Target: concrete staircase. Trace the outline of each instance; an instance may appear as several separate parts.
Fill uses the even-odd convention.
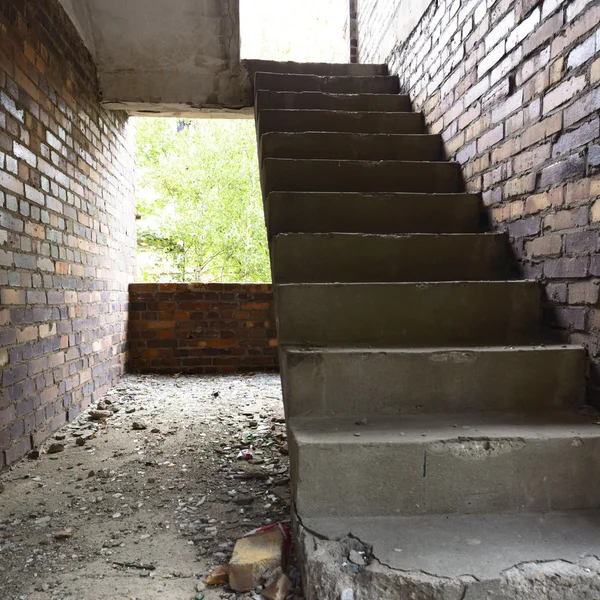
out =
[[[378,598],[452,599],[553,598],[553,588],[523,587],[524,566],[556,559],[578,565],[577,578],[597,568],[580,562],[600,549],[600,429],[584,408],[584,349],[555,341],[541,326],[541,290],[537,282],[516,279],[510,263],[506,236],[482,231],[479,196],[464,192],[459,164],[444,161],[441,137],[427,134],[422,115],[410,111],[409,98],[399,95],[398,82],[383,66],[263,63],[255,76],[255,110],[265,214],[270,246],[298,536],[305,563],[306,594],[309,599]],[[560,575],[578,595],[560,598],[600,598],[600,583],[591,596],[572,573]],[[350,552],[359,548],[364,564]]]

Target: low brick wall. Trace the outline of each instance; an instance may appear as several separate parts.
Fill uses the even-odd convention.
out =
[[[130,305],[128,371],[162,373],[220,373],[238,371],[265,371],[278,369],[277,345],[271,285],[267,284],[130,284],[129,289]]]

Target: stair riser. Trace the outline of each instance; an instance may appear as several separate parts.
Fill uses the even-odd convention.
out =
[[[273,279],[274,283],[333,282],[398,282],[480,280],[501,279],[507,275],[507,239],[502,235],[422,236],[314,235],[282,235],[272,240],[271,255]]]
[[[399,82],[397,77],[393,76],[365,77],[323,77],[296,75],[261,73],[257,73],[255,77],[255,90],[306,92],[312,91],[335,94],[399,94]]]
[[[377,112],[411,112],[411,104],[408,97],[394,94],[325,94],[317,92],[273,92],[266,90],[258,90],[255,99],[256,112],[265,109],[312,109]]]
[[[397,415],[401,413],[449,413],[465,411],[509,411],[528,412],[545,411],[552,408],[581,406],[585,398],[585,353],[583,349],[535,349],[446,350],[387,352],[299,351],[285,348],[280,351],[287,418],[306,416],[316,417]]]
[[[270,133],[262,136],[260,144],[259,155],[261,161],[266,158],[332,159],[353,160],[370,160],[441,161],[444,157],[443,147],[441,137],[424,135],[396,136],[361,134],[280,133]]]
[[[478,231],[480,208],[480,198],[475,195],[446,196],[406,195],[389,196],[349,193],[344,194],[294,193],[275,193],[270,194],[266,201],[267,226],[270,237],[283,233],[297,233],[358,232],[382,234],[399,233],[469,233]]]
[[[352,347],[363,345],[402,347],[422,347],[501,344],[510,343],[530,343],[539,336],[540,292],[537,282],[509,282],[487,283],[470,282],[466,283],[330,285],[307,284],[291,285],[274,285],[277,309],[279,344]]]
[[[338,111],[299,111],[277,110],[260,110],[257,129],[259,137],[265,134],[275,132],[338,132],[376,134],[426,134],[422,114],[409,112],[403,113],[353,113]]]
[[[459,164],[453,163],[385,162],[319,161],[288,159],[265,159],[261,172],[262,187],[264,196],[274,191],[357,192],[413,192],[452,193],[461,192],[463,187]]]
[[[485,450],[486,441],[479,440],[405,444],[362,444],[359,437],[354,444],[299,444],[292,434],[290,446],[296,508],[303,518],[331,516],[377,516],[505,512],[524,512],[566,510],[597,507],[600,503],[600,479],[589,474],[597,473],[600,466],[600,438],[587,438],[581,443],[577,435],[566,439],[532,440],[514,439],[489,440],[490,450]],[[472,430],[468,435],[477,436]]]

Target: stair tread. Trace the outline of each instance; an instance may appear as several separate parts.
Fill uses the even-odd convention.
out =
[[[367,92],[347,93],[323,92],[310,90],[300,91],[290,90],[286,91],[282,90],[273,90],[260,88],[255,91],[258,92],[262,92],[275,95],[312,96],[316,97],[321,96],[331,98],[337,97],[341,99],[344,99],[356,97],[364,97],[371,98],[378,97],[409,98],[409,96],[405,94],[385,93],[387,92],[371,93]]]
[[[366,139],[386,139],[409,142],[415,140],[429,139],[435,141],[440,139],[439,134],[421,133],[375,133],[353,132],[312,131],[274,131],[272,132],[266,132],[262,137],[273,137],[277,136],[286,137],[306,137],[340,139],[359,141]],[[398,113],[401,114],[412,114],[410,113]]]
[[[264,162],[273,161],[285,162],[289,164],[322,164],[329,163],[333,165],[338,165],[377,166],[383,168],[387,165],[452,165],[453,167],[461,164],[454,161],[447,161],[443,160],[435,161],[384,160],[348,159],[329,159],[317,158],[313,159],[279,158],[271,158],[267,157]],[[440,195],[446,195],[450,194],[465,195],[458,192],[431,192]],[[379,192],[383,194],[401,193],[399,192]],[[338,192],[341,193],[361,193],[351,191],[349,192]],[[313,193],[327,193],[325,192],[313,191]],[[370,192],[366,192],[361,195],[370,194]],[[423,192],[424,195],[430,195],[429,193]],[[281,190],[282,193],[288,190]],[[412,192],[404,192],[410,194]]]
[[[451,201],[457,199],[468,197],[480,200],[480,194],[467,192],[415,192],[395,191],[371,192],[349,191],[292,191],[281,190],[270,192],[268,197],[284,196],[315,199],[321,197],[325,199],[338,199],[355,198],[381,200],[392,199],[396,200],[415,199],[422,200],[430,197],[437,198],[447,198]],[[330,162],[341,162],[338,160],[330,160]]]
[[[550,409],[541,415],[518,412],[476,412],[439,414],[406,414],[399,416],[388,415],[372,417],[367,414],[364,424],[358,416],[346,417],[298,417],[289,421],[294,437],[301,443],[312,443],[321,445],[358,444],[393,444],[400,445],[429,444],[436,441],[452,441],[460,438],[479,439],[516,439],[541,440],[571,438],[600,438],[600,428],[595,422],[598,418],[578,414],[571,410]]]
[[[486,514],[392,517],[337,517],[302,519],[301,526],[322,538],[339,539],[351,534],[365,543],[373,546],[373,554],[381,563],[402,571],[416,571],[442,577],[455,577],[469,574],[480,580],[497,579],[507,569],[521,563],[560,560],[576,564],[585,555],[597,555],[600,532],[600,509],[521,514]]]
[[[483,280],[469,281],[465,280],[447,281],[439,282],[435,281],[431,282],[352,282],[300,283],[278,284],[278,288],[287,288],[296,287],[306,289],[314,288],[325,289],[332,289],[349,288],[355,291],[361,291],[368,288],[375,288],[375,286],[379,286],[398,289],[399,286],[408,286],[423,289],[440,286],[457,286],[461,287],[474,286],[502,286],[507,285],[511,286],[526,287],[534,286],[537,290],[539,283],[536,279],[505,279],[503,280]]]
[[[290,114],[297,114],[301,113],[312,114],[316,114],[325,113],[329,115],[334,115],[354,117],[362,117],[367,115],[370,117],[381,115],[391,115],[395,116],[402,115],[418,115],[422,113],[410,111],[372,111],[352,110],[330,109],[309,109],[267,108],[259,110],[259,117],[264,113]]]
[[[383,75],[362,75],[358,76],[336,75],[288,74],[256,71],[254,78],[254,88],[258,90],[289,91],[316,91],[338,93],[361,93],[365,92],[378,93],[399,93],[399,80],[397,76]]]
[[[480,238],[497,239],[506,237],[505,232],[480,232],[458,233],[393,233],[379,234],[355,232],[337,232],[333,231],[319,233],[305,232],[291,232],[278,234],[274,239],[283,238],[309,238],[316,237],[321,239],[328,238],[335,238],[353,240],[363,238],[369,240],[419,238],[456,238],[454,239],[467,238],[476,239]]]
[[[285,74],[320,74],[333,74],[332,72],[338,71],[353,76],[358,73],[364,73],[382,75],[388,75],[388,68],[386,64],[360,64],[338,63],[312,62],[284,61],[277,61],[261,59],[247,59],[242,61],[243,66],[251,73],[261,72],[265,72]]]
[[[255,76],[267,76],[274,79],[293,78],[299,81],[324,80],[355,81],[375,80],[384,81],[398,81],[397,75],[333,75],[325,74],[303,73],[286,73],[267,71],[256,71]],[[269,90],[269,88],[256,87],[257,90]]]
[[[506,352],[542,352],[571,351],[583,352],[585,347],[575,344],[552,344],[526,345],[514,344],[516,345],[464,346],[406,347],[407,348],[390,346],[372,347],[338,347],[334,346],[320,347],[285,345],[286,353],[305,354],[323,353],[328,354],[361,354],[368,353],[377,354],[381,353],[392,354],[429,354],[434,353],[465,352],[491,353]]]

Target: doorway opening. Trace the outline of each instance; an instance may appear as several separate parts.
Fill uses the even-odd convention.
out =
[[[350,62],[350,5],[348,0],[272,0],[240,0],[241,59],[260,59],[282,61],[344,63]]]
[[[137,282],[156,282],[270,282],[271,278],[259,176],[254,123],[251,119],[215,119],[135,118],[137,145],[136,149],[137,229]]]

